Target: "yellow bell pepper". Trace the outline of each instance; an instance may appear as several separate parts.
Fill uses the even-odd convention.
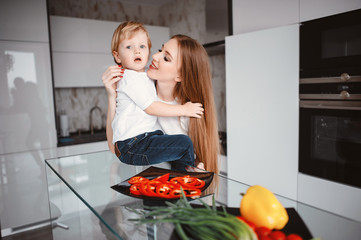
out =
[[[262,226],[266,227],[270,229],[282,229],[287,223],[289,218],[286,210],[271,191],[259,185],[255,185],[248,188],[246,192],[241,201],[240,211],[241,215],[248,221],[252,222],[258,227]]]

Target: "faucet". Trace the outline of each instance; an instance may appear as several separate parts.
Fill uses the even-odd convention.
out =
[[[95,107],[91,108],[89,117],[90,127],[89,126],[90,130],[92,136],[94,133],[94,129],[92,115],[94,110],[99,110],[100,114],[101,117],[102,115],[102,110],[97,106],[93,106]]]

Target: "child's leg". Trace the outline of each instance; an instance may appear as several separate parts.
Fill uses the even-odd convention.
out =
[[[156,132],[142,134],[132,139],[124,141],[120,145],[120,142],[116,144],[116,153],[119,149],[119,159],[125,163],[135,165],[149,165],[164,162],[171,162],[173,170],[184,170],[187,165],[194,166],[194,156],[193,145],[189,137],[185,135],[165,135],[160,131],[154,131]]]

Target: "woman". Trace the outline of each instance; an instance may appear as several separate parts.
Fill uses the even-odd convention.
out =
[[[204,164],[205,170],[212,172],[218,173],[218,161],[219,143],[218,130],[209,63],[207,54],[203,46],[193,39],[184,35],[174,35],[168,42],[164,44],[160,52],[154,54],[152,63],[147,73],[150,78],[156,81],[157,94],[159,99],[166,102],[175,102],[179,104],[183,104],[190,101],[201,103],[204,109],[204,113],[202,119],[194,118],[180,118],[166,117],[168,118],[159,117],[159,122],[166,134],[174,134],[181,131],[189,136],[193,143],[196,156],[196,165],[200,167]],[[119,79],[120,68],[116,66],[112,66],[107,69],[102,78],[108,93],[109,104],[115,104],[115,93],[116,83]],[[167,123],[174,123],[175,119],[177,123],[175,133],[167,131],[167,127],[174,130],[174,124],[172,128]],[[109,144],[110,150],[114,152],[114,146]],[[113,121],[108,117],[107,121]],[[112,96],[114,99],[112,103]]]

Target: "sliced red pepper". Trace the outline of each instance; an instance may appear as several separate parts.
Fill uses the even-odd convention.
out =
[[[201,195],[201,191],[200,189],[192,188],[184,188],[183,190],[186,197],[192,197],[199,196]],[[173,198],[180,198],[181,196],[181,189],[173,189],[169,194],[170,197]]]
[[[150,180],[146,178],[141,176],[135,176],[129,179],[131,180],[128,180],[129,185],[130,184],[134,184],[148,181]]]
[[[205,186],[205,182],[202,180],[196,177],[192,177],[188,175],[181,177],[177,177],[170,180],[172,182],[180,183],[180,184],[186,188],[191,188],[195,187],[196,188],[201,188]]]
[[[181,184],[181,182],[184,177],[175,177],[171,179],[170,178],[170,182],[176,184]]]
[[[179,189],[174,189],[170,191],[169,196],[171,198],[180,198],[181,194],[181,190]]]
[[[181,198],[181,192],[180,188],[182,185],[184,193],[186,197],[193,197],[201,195],[201,190],[199,190],[205,186],[205,181],[202,180],[196,177],[191,177],[190,175],[175,177],[169,180],[170,174],[168,173],[157,177],[152,180],[146,178],[141,176],[136,176],[131,178],[128,182],[132,185],[130,189],[131,193],[135,195],[141,195],[153,197],[170,198]]]
[[[196,181],[199,178],[191,177],[188,175],[186,176],[185,176],[181,179],[181,183],[182,185],[191,186],[195,185]]]
[[[164,183],[168,181],[170,176],[170,173],[168,173],[163,175],[162,175],[152,180],[154,180],[159,181]]]
[[[143,195],[148,196],[155,197],[157,196],[156,191],[156,187],[162,183],[159,181],[152,180],[150,181],[149,181],[141,183],[140,190]]]
[[[158,185],[156,190],[158,197],[165,198],[171,198],[170,193],[173,190],[178,188],[173,184],[169,183],[164,183],[159,185]]]
[[[130,186],[130,192],[135,195],[141,195],[140,187],[140,183],[136,183],[138,184],[134,184]]]
[[[201,195],[201,191],[200,189],[192,188],[190,189],[184,189],[185,195],[187,197],[192,197],[199,196]]]
[[[205,185],[205,181],[197,178],[197,179],[194,185],[193,186],[193,187],[198,188],[203,188]]]

